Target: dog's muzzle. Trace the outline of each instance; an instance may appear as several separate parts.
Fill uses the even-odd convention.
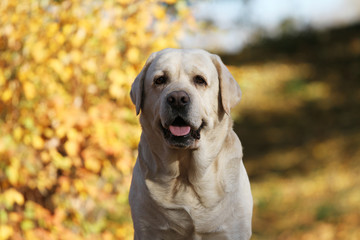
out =
[[[172,147],[179,148],[187,148],[193,145],[195,141],[200,139],[200,132],[204,125],[203,122],[200,127],[193,126],[190,122],[188,117],[191,101],[191,99],[188,93],[182,90],[180,91],[174,91],[168,94],[165,99],[168,110],[167,120],[164,125],[160,124],[164,134],[164,136],[167,141]]]

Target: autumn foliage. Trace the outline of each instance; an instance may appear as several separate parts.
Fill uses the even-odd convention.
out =
[[[86,1],[26,0],[20,1],[2,0],[0,4],[0,186],[0,239],[131,239],[132,231],[127,200],[127,195],[132,166],[135,158],[140,129],[129,94],[131,84],[147,56],[152,52],[162,48],[175,46],[179,31],[190,20],[185,1],[159,0],[98,0]]]

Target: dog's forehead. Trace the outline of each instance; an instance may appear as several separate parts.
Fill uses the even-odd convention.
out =
[[[176,73],[180,71],[183,71],[188,74],[202,74],[206,75],[214,73],[216,69],[212,61],[209,53],[205,51],[201,50],[192,50],[174,49],[170,49],[159,53],[157,57],[155,58],[151,67],[153,73],[165,72],[172,73]]]

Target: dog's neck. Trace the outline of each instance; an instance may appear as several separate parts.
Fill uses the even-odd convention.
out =
[[[180,177],[185,177],[185,173],[190,173],[190,170],[195,167],[191,165],[196,161],[193,161],[194,155],[195,150],[185,149],[182,150],[178,149],[171,149],[166,146],[160,145],[154,141],[150,142],[147,140],[146,133],[143,133],[141,137],[141,143],[139,149],[139,161],[141,164],[141,168],[144,174],[145,174],[145,178],[153,180],[160,179],[172,179]]]

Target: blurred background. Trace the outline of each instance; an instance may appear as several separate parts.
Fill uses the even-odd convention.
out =
[[[360,3],[355,0],[272,0],[225,0],[221,1],[161,0],[26,0],[20,1],[2,0],[0,4],[0,240],[17,239],[133,239],[133,232],[127,197],[133,165],[137,155],[137,145],[141,131],[129,94],[131,84],[150,53],[168,47],[202,48],[220,55],[242,88],[243,99],[233,111],[234,127],[244,146],[244,161],[251,181],[254,200],[253,239],[301,239],[312,240],[345,239],[360,240]]]

